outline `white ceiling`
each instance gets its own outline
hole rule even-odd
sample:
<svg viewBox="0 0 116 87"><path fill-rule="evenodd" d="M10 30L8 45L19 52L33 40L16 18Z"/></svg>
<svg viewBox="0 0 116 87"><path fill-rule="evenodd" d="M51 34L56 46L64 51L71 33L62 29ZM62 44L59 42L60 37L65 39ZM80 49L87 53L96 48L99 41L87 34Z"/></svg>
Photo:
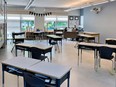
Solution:
<svg viewBox="0 0 116 87"><path fill-rule="evenodd" d="M85 4L87 4L95 2L97 2L101 1L99 2L104 1L108 1L106 0L34 0L33 4L32 5L32 6L37 7L49 7L62 8L67 8L79 6ZM29 1L30 0L6 0L8 5L13 5L26 6Z"/></svg>
<svg viewBox="0 0 116 87"><path fill-rule="evenodd" d="M34 0L34 1L31 6L32 7L37 7L52 8L66 8L64 9L69 8L79 7L82 6L91 5L95 3L100 3L106 1L112 1L110 0ZM29 0L6 0L7 4L11 6L23 6L24 7L28 4Z"/></svg>

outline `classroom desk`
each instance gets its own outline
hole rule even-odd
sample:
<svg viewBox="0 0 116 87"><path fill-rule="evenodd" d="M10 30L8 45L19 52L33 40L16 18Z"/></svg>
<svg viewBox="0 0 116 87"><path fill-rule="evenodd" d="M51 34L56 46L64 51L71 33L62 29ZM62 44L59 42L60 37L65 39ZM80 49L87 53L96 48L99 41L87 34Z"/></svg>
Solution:
<svg viewBox="0 0 116 87"><path fill-rule="evenodd" d="M17 57L17 50L20 50L20 48L24 48L26 50L24 51L29 51L30 52L31 47L36 47L40 49L43 55L44 53L44 55L49 52L50 52L50 61L52 61L52 46L49 46L41 44L27 43L20 43L15 45L16 51L15 49L15 54Z"/></svg>
<svg viewBox="0 0 116 87"><path fill-rule="evenodd" d="M62 37L55 35L47 35L47 37L56 41L62 41Z"/></svg>
<svg viewBox="0 0 116 87"><path fill-rule="evenodd" d="M79 66L80 57L80 53L79 49L81 49L81 61L82 59L82 49L89 48L93 50L94 52L94 70L95 68L96 72L98 67L97 66L98 52L99 47L104 46L105 46L109 47L113 49L115 53L115 63L114 61L115 69L116 71L116 45L100 44L94 43L89 43L81 42L79 43L78 44L78 64Z"/></svg>
<svg viewBox="0 0 116 87"><path fill-rule="evenodd" d="M69 82L70 77L70 73L71 67L68 67L57 64L45 62L42 62L36 59L27 58L23 57L24 58L16 57L8 60L6 60L2 62L2 80L3 78L2 83L3 85L2 86L4 87L4 72L6 67L8 66L19 69L24 71L29 72L36 74L39 74L50 77L56 80L56 87L60 87L60 86L66 79L68 80L67 87L69 87L70 80Z"/></svg>
<svg viewBox="0 0 116 87"><path fill-rule="evenodd" d="M2 62L2 87L4 87L4 82L5 84L4 79L4 71L6 71L6 67L9 66L14 68L14 67L18 69L23 71L27 68L35 64L40 62L40 60L30 58L22 57L14 57L14 58L3 61Z"/></svg>
<svg viewBox="0 0 116 87"><path fill-rule="evenodd" d="M42 74L42 75L50 77L56 80L56 86L54 87L60 87L61 84L67 79L68 79L67 87L69 87L69 85L70 81L69 83L70 76L70 72L71 68L70 67L66 67L65 65L65 67L61 65L52 63L44 62L39 62L41 63L37 63L37 64L32 66L28 68L27 69L28 72L37 73L38 74Z"/></svg>
<svg viewBox="0 0 116 87"><path fill-rule="evenodd" d="M26 37L17 37L12 40L15 40L15 42L24 42L25 38Z"/></svg>
<svg viewBox="0 0 116 87"><path fill-rule="evenodd" d="M15 46L15 44L19 43L23 43L25 38L23 37L14 37L16 38L12 38L12 43L13 41L14 45L11 51L12 52ZM21 49L21 48L20 47L20 49Z"/></svg>
<svg viewBox="0 0 116 87"><path fill-rule="evenodd" d="M62 37L61 36L53 35L47 35L48 38L55 41L61 41L61 50L62 48Z"/></svg>
<svg viewBox="0 0 116 87"><path fill-rule="evenodd" d="M105 42L108 44L116 45L116 39L114 38L106 38Z"/></svg>
<svg viewBox="0 0 116 87"><path fill-rule="evenodd" d="M57 31L59 32L55 32L55 35L62 36L63 34L63 32Z"/></svg>
<svg viewBox="0 0 116 87"><path fill-rule="evenodd" d="M84 39L88 40L86 41L89 42L89 40L94 40L95 43L95 36L88 35L82 34L78 34L78 37Z"/></svg>
<svg viewBox="0 0 116 87"><path fill-rule="evenodd" d="M84 31L83 33L87 35L90 35L98 38L98 43L100 43L100 33L92 32L88 32Z"/></svg>
<svg viewBox="0 0 116 87"><path fill-rule="evenodd" d="M37 32L33 32L35 38L36 40L38 36L38 39L42 40L44 36L44 31L35 31Z"/></svg>

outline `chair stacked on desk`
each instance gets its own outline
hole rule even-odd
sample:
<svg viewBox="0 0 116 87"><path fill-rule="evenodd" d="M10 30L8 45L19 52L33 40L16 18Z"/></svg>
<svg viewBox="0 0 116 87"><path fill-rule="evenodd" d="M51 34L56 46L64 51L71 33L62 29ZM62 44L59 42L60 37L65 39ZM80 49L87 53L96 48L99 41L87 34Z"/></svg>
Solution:
<svg viewBox="0 0 116 87"><path fill-rule="evenodd" d="M49 63L49 60L47 56L41 54L43 53L40 51L41 50L36 47L31 47L31 52L32 58L37 59L43 61L44 59L44 62L47 57Z"/></svg>
<svg viewBox="0 0 116 87"><path fill-rule="evenodd" d="M102 46L99 48L99 68L101 65L100 64L100 60L103 59L112 61L112 71L114 67L113 63L114 64L113 62L114 56L112 56L112 55L114 51L113 49L108 47Z"/></svg>
<svg viewBox="0 0 116 87"><path fill-rule="evenodd" d="M55 46L55 52L57 49L60 50L58 45L57 41L53 41L52 39L49 39L49 44L53 46Z"/></svg>
<svg viewBox="0 0 116 87"><path fill-rule="evenodd" d="M19 37L17 38L16 36L24 35L26 33L22 32L17 33L13 32L12 34L12 38L14 45L11 51L12 52L16 44L21 43L25 42L24 41L24 37ZM23 50L22 47L21 49Z"/></svg>

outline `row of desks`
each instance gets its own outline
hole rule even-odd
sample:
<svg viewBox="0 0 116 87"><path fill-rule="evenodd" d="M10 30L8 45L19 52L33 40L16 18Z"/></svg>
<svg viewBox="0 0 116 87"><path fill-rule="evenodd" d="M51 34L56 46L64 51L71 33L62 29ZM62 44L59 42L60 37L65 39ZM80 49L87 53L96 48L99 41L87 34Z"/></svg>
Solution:
<svg viewBox="0 0 116 87"><path fill-rule="evenodd" d="M93 32L89 32L85 31L82 33L86 35L90 35L96 37L97 37L98 43L100 43L100 33Z"/></svg>
<svg viewBox="0 0 116 87"><path fill-rule="evenodd" d="M50 61L52 61L52 46L50 46L38 43L20 43L15 45L16 51L15 49L15 54L17 57L17 50L20 50L21 48L25 49L23 50L26 51L30 52L31 51L31 47L36 47L41 50L42 54L44 54L45 56L45 54L50 52ZM29 54L28 56L30 56Z"/></svg>
<svg viewBox="0 0 116 87"><path fill-rule="evenodd" d="M22 48L26 51L30 51L31 47L36 47L40 49L42 53L42 54L46 54L46 53L50 52L50 61L52 61L52 46L50 46L38 43L33 43L35 42L31 43L33 42L29 43L30 42L26 43L20 43L15 45L16 51L15 49L15 54L17 57L17 50L20 50ZM52 39L56 41L61 41L61 47L62 45L62 37L54 35L48 35L46 36L50 39Z"/></svg>
<svg viewBox="0 0 116 87"><path fill-rule="evenodd" d="M94 43L88 43L82 42L78 43L78 64L79 66L80 56L82 61L82 49L89 48L94 51L94 62L95 60L94 65L95 70L97 70L97 65L96 67L98 55L97 50L98 52L99 47L104 46L109 47L113 49L114 49L115 55L115 65L114 63L115 67L116 70L116 45L100 44ZM81 51L81 56L80 53L80 49Z"/></svg>
<svg viewBox="0 0 116 87"><path fill-rule="evenodd" d="M23 57L14 57L14 58L6 60L2 62L2 87L4 87L4 82L5 84L4 79L4 71L6 71L6 67L9 66L14 68L14 67L23 71L26 71L31 73L40 74L45 76L50 77L56 80L56 87L60 87L61 84L67 79L68 79L67 87L69 87L69 83L70 83L69 81L70 77L70 73L71 67L69 67L57 64L46 62L41 62L40 60L34 59Z"/></svg>

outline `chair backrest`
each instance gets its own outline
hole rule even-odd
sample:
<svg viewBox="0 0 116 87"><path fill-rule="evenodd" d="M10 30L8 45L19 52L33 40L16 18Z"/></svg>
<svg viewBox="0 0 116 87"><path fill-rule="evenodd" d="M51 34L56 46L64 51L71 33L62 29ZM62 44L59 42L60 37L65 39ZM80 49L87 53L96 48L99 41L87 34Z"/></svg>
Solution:
<svg viewBox="0 0 116 87"><path fill-rule="evenodd" d="M40 78L35 76L35 75L25 72L24 73L24 84L25 86L23 87L45 87L45 81L44 80Z"/></svg>
<svg viewBox="0 0 116 87"><path fill-rule="evenodd" d="M49 43L50 45L54 45L58 43L57 42L51 39L49 39Z"/></svg>
<svg viewBox="0 0 116 87"><path fill-rule="evenodd" d="M65 32L63 33L64 37L65 38L76 38L77 36L77 32Z"/></svg>
<svg viewBox="0 0 116 87"><path fill-rule="evenodd" d="M12 32L12 38L14 44L15 42L15 32Z"/></svg>
<svg viewBox="0 0 116 87"><path fill-rule="evenodd" d="M27 32L29 31L25 32L25 36L27 40L31 40L35 39L35 36L33 32Z"/></svg>
<svg viewBox="0 0 116 87"><path fill-rule="evenodd" d="M23 43L24 42L24 38L22 38L16 39L16 36L20 35L24 35L25 33L24 32L20 32L18 33L12 32L12 37L13 43L17 44L18 43Z"/></svg>
<svg viewBox="0 0 116 87"><path fill-rule="evenodd" d="M32 58L37 59L41 58L41 53L40 49L39 49L35 47L31 47L31 52Z"/></svg>
<svg viewBox="0 0 116 87"><path fill-rule="evenodd" d="M106 43L109 44L116 45L116 40L106 40Z"/></svg>
<svg viewBox="0 0 116 87"><path fill-rule="evenodd" d="M108 47L103 46L99 48L99 54L100 58L107 59L111 60L112 58L112 54L114 50L113 49Z"/></svg>

